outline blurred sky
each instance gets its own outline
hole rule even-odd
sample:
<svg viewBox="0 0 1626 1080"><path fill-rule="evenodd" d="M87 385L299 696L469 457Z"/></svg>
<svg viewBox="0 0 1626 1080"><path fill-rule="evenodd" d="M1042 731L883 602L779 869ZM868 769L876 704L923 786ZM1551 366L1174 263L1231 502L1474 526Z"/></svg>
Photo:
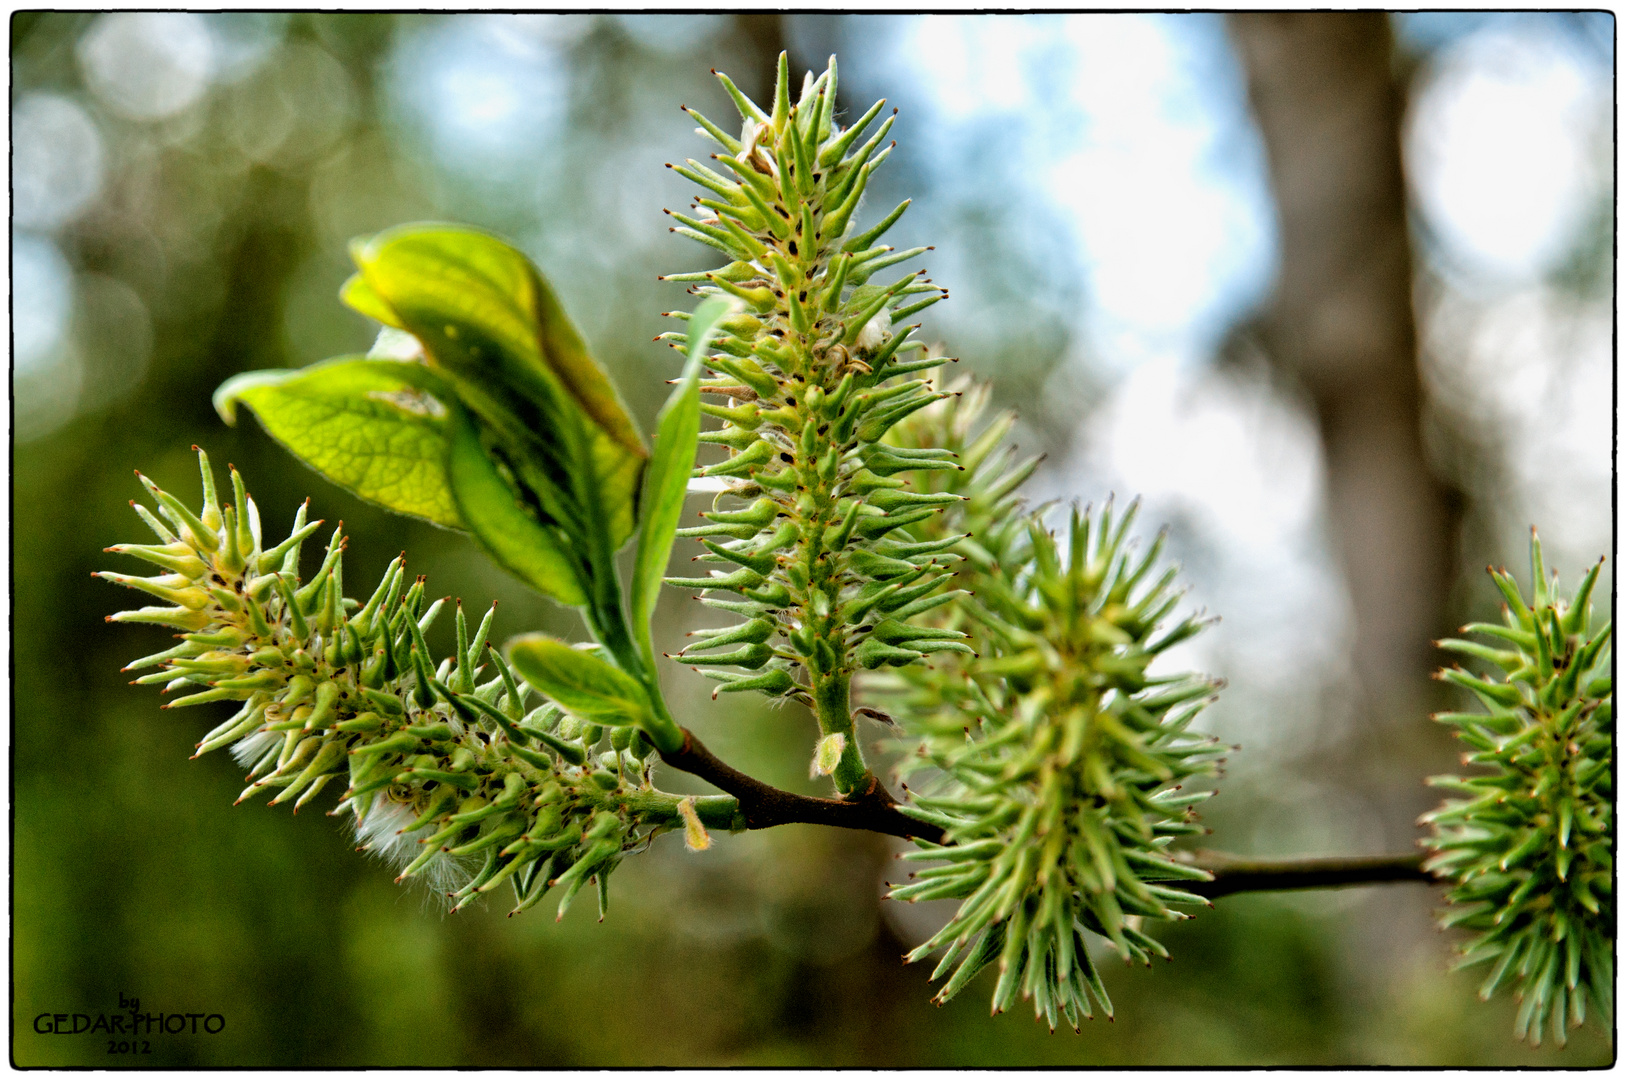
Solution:
<svg viewBox="0 0 1626 1080"><path fill-rule="evenodd" d="M1042 265L1041 281L1016 311L1044 310L1066 341L1039 410L1068 409L1069 381L1085 371L1101 391L1036 487L1047 497L1144 496L1147 522L1174 521L1179 552L1199 565L1195 600L1227 613L1228 632L1195 645L1196 659L1257 687L1303 667L1336 666L1348 635L1347 609L1321 533L1319 452L1310 420L1259 382L1216 375L1209 364L1228 328L1266 298L1275 267L1274 226L1262 146L1249 116L1241 74L1217 15L899 17L849 26L840 44L850 79L865 87L907 86L909 160L930 163L931 199L921 199L908 228L937 242L931 271L966 300L940 307L930 328L963 356L994 350L990 327L1009 337L1007 305L979 284L977 235L955 224L974 205L1016 207L1018 256ZM1610 25L1593 16L1400 15L1401 40L1425 57L1405 147L1427 270L1441 282L1420 309L1429 381L1448 412L1517 432L1502 444L1503 533L1539 519L1560 554L1577 560L1608 545L1609 322L1606 303L1581 303L1553 281L1610 198ZM113 277L74 273L55 237L107 197L109 169L141 167L143 143L186 144L211 96L243 112L233 129L244 159L275 164L320 157L352 124L356 95L343 66L317 44L281 42L287 19L278 15L123 12L100 16L76 43L84 91L32 90L14 104L14 271L16 436L25 443L128 392L142 380L152 329L141 296ZM589 267L664 238L650 223L664 190L653 167L694 150L669 120L621 135L589 214L553 213L581 155L561 154L577 72L570 51L595 26L591 16L457 16L402 26L379 72L389 136L429 156L431 201L452 211L503 202L521 241ZM644 47L680 58L727 28L723 16L607 16ZM295 313L328 307L341 269L322 262ZM271 93L233 94L253 76L271 82ZM290 315L293 344L318 335Z"/></svg>
<svg viewBox="0 0 1626 1080"><path fill-rule="evenodd" d="M1080 417L1071 453L1035 478L1040 494L1060 499L1142 495L1147 527L1174 522L1174 548L1189 564L1194 601L1224 613L1225 624L1170 663L1192 663L1228 674L1233 690L1214 715L1253 752L1296 743L1326 719L1302 699L1339 680L1351 630L1343 587L1323 534L1320 452L1312 420L1255 374L1215 372L1210 365L1225 331L1266 297L1275 269L1274 221L1262 146L1248 112L1244 82L1217 15L913 18L902 33L878 37L874 67L906 70L931 96L927 155L966 163L975 140L997 127L1002 155L1019 162L1029 192L1074 242L1044 249L1073 254L1082 286L1071 347L1074 361L1103 377L1105 398ZM1553 280L1610 206L1612 24L1608 19L1447 13L1398 17L1398 37L1425 59L1406 134L1406 160L1417 209L1423 269L1442 283L1420 306L1430 387L1476 425L1514 433L1495 448L1508 462L1477 495L1500 510L1501 558L1518 566L1527 525L1536 520L1569 573L1610 547L1610 291L1582 303ZM983 313L950 305L939 320L953 350ZM941 186L970 200L983 178L966 166ZM1066 400L1065 367L1047 396Z"/></svg>

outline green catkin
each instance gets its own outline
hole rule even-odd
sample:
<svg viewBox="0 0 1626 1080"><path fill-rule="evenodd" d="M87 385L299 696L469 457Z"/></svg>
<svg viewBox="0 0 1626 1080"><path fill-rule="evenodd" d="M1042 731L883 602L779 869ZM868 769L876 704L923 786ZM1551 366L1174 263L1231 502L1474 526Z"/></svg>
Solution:
<svg viewBox="0 0 1626 1080"><path fill-rule="evenodd" d="M1507 982L1523 1002L1516 1021L1516 1036L1539 1045L1544 1027L1563 1046L1567 1028L1582 1025L1589 1001L1606 1022L1612 1013L1614 921L1612 841L1613 834L1611 622L1593 626L1590 598L1602 561L1590 568L1572 600L1560 595L1556 574L1549 578L1535 531L1531 535L1533 598L1528 604L1507 571L1490 571L1505 601L1502 624L1472 623L1461 630L1513 646L1512 650L1455 639L1440 641L1440 647L1479 662L1480 675L1453 667L1436 676L1472 692L1483 711L1436 713L1472 751L1464 760L1483 769L1473 777L1433 776L1430 784L1462 795L1421 817L1434 831L1422 844L1433 852L1424 867L1452 883L1442 924L1468 931L1457 968L1493 962L1479 995L1485 1000Z"/></svg>
<svg viewBox="0 0 1626 1080"><path fill-rule="evenodd" d="M489 612L471 637L461 614L456 679L469 693L437 693L418 618L422 580L402 596L403 563L395 559L365 606L341 598L343 534L334 533L314 588L299 583L298 543L315 529L300 516L290 540L262 550L256 511L243 516L211 503L195 515L176 498L146 482L165 516L176 522L182 534L155 550L124 544L110 550L144 559L164 571L154 579L104 572L98 576L141 591L172 590L190 606L117 613L111 621L156 623L191 632L183 645L139 660L133 667L161 665L153 681L177 680L203 689L190 699L238 701L238 711L199 742L196 756L227 745L256 778L243 796L281 788L272 804L294 800L296 810L337 776L349 781L335 813L349 814L364 848L393 862L404 877L424 877L437 892L462 892L458 907L476 895L478 881L512 880L523 904L536 862L593 860L603 881L625 852L644 846L655 833L684 828L678 797L653 789L646 746L616 748L610 772L599 766L583 739L533 731L545 749L523 751L509 739L530 737L513 725L531 691L494 652L500 675L492 689L507 695L507 714L477 695L472 685L493 619ZM398 658L382 680L355 661L377 653ZM274 582L252 611L241 602L255 579ZM499 808L478 822L453 816L471 803ZM470 878L465 855L490 851L481 877ZM252 506L235 471L232 490L240 505ZM206 456L199 454L207 492L214 489ZM516 847L506 842L523 833L531 843ZM431 621L439 603L421 618Z"/></svg>
<svg viewBox="0 0 1626 1080"><path fill-rule="evenodd" d="M950 387L953 397L915 413L892 431L876 455L905 460L958 460L966 468L923 473L923 489L964 497L945 514L919 521L887 553L947 549L963 555L954 582L976 596L927 608L930 630L904 630L895 620L875 621L871 642L912 636L911 651L964 645L867 682L892 702L903 724L904 776L923 769L938 773L908 812L945 827L950 847L924 846L903 858L942 863L892 890L898 900L960 898L960 910L941 931L907 956L912 962L947 947L933 977L954 972L937 997L948 1001L986 964L998 965L992 1009L1003 1012L1021 995L1052 1028L1060 1017L1074 1027L1091 1016L1092 995L1110 1018L1112 1007L1079 933L1105 936L1124 959L1147 963L1165 950L1125 921L1127 914L1167 920L1185 918L1169 904L1203 904L1195 895L1157 883L1210 877L1169 859L1164 847L1175 837L1197 831L1190 808L1206 790L1169 800L1180 783L1210 774L1221 747L1212 739L1185 735L1193 698L1210 699L1219 683L1199 675L1148 677L1146 669L1172 640L1139 612L1167 609L1172 575L1144 584L1153 555L1137 559L1126 542L1134 510L1073 513L1060 540L1021 509L1015 490L1037 463L992 450L1012 428L1008 413L974 433L987 402L988 387L963 380Z"/></svg>
<svg viewBox="0 0 1626 1080"><path fill-rule="evenodd" d="M850 226L871 174L886 152L876 153L892 118L847 156L881 111L880 103L845 130L832 126L835 61L791 103L787 60L782 56L772 112L758 108L721 76L745 127L739 140L689 109L703 134L718 144L725 177L693 161L676 170L723 198L696 203L716 216L685 220L686 234L730 253L728 266L703 276L683 275L697 296L732 295L752 313L725 321L706 362L716 377L701 386L727 403L704 408L725 423L703 440L729 449L725 459L696 471L698 476L724 480L723 493L748 509L713 513L707 526L683 531L706 545L709 556L740 568L669 583L743 598L729 607L748 621L684 649L680 661L745 668L749 675L707 670L728 691L751 690L804 702L816 712L824 741L841 734L841 757L830 772L839 792L855 791L870 779L853 728L850 682L862 668L924 656L904 639L883 656L868 639L871 630L841 616L880 576L919 570L921 595L937 588L958 556L945 550L882 557L876 549L905 526L957 500L953 496L931 504L916 517L892 504L880 518L855 527L863 502L874 500L865 458L907 413L940 398L924 381L899 377L893 359L914 327L891 331L919 271L882 290L866 286L849 251ZM902 214L902 206L864 236L866 249ZM741 645L727 654L697 655L723 645ZM678 345L686 334L662 335Z"/></svg>

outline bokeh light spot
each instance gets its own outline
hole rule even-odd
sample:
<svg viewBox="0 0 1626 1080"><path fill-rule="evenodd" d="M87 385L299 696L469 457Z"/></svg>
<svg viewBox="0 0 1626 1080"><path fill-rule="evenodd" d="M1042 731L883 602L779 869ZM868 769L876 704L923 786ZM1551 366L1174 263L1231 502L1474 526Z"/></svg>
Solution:
<svg viewBox="0 0 1626 1080"><path fill-rule="evenodd" d="M12 280L14 364L18 375L31 375L49 366L51 355L65 336L71 311L72 271L54 244L38 236L14 233L12 250L13 272Z"/></svg>
<svg viewBox="0 0 1626 1080"><path fill-rule="evenodd" d="M20 100L12 113L13 153L13 222L18 227L41 230L56 229L77 217L100 192L103 180L104 152L102 137L94 121L77 102L53 93L34 93Z"/></svg>
<svg viewBox="0 0 1626 1080"><path fill-rule="evenodd" d="M219 82L232 83L252 75L274 56L276 47L284 35L290 16L283 12L220 12L203 15L211 37L215 63L214 79Z"/></svg>
<svg viewBox="0 0 1626 1080"><path fill-rule="evenodd" d="M355 93L348 73L332 55L315 45L295 44L284 47L260 75L237 86L231 98L232 136L244 154L254 161L286 167L317 158L347 130L355 115Z"/></svg>
<svg viewBox="0 0 1626 1080"><path fill-rule="evenodd" d="M173 11L169 12L121 12L100 16L78 43L78 56L87 82L99 98L113 110L135 120L159 120L178 113L199 101L209 87L214 63L214 42L201 15Z"/></svg>
<svg viewBox="0 0 1626 1080"><path fill-rule="evenodd" d="M1573 43L1534 24L1479 31L1444 52L1418 97L1405 142L1412 184L1430 224L1439 232L1449 258L1465 263L1469 271L1514 282L1539 277L1567 255L1588 209L1588 197L1606 177L1597 163L1599 140L1608 139L1608 84L1595 78Z"/></svg>
<svg viewBox="0 0 1626 1080"><path fill-rule="evenodd" d="M567 109L569 73L558 37L571 27L557 26L550 20L566 21L568 17L492 16L450 18L402 39L389 60L388 86L410 126L426 139L438 162L450 170L471 177L498 179L530 171L533 162L557 140ZM589 21L577 17L574 25L585 26Z"/></svg>
<svg viewBox="0 0 1626 1080"><path fill-rule="evenodd" d="M51 240L24 233L12 234L13 373L14 437L19 442L29 442L52 432L72 417L79 399L83 378L81 362L68 346L68 330L73 310L73 271Z"/></svg>

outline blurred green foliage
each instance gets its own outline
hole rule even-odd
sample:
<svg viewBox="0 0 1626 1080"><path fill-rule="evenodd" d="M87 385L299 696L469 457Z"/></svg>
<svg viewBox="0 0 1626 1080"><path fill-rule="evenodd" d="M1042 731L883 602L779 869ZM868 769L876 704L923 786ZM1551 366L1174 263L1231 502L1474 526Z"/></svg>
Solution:
<svg viewBox="0 0 1626 1080"><path fill-rule="evenodd" d="M700 856L668 839L618 873L606 923L581 904L559 926L539 911L511 921L489 904L449 917L424 893L400 889L322 814L230 808L240 777L223 757L186 762L208 717L162 711L118 671L130 656L166 647L165 632L103 623L125 599L89 573L110 564L101 547L136 536L134 467L179 493L194 491L194 441L250 477L270 535L286 529L301 498L313 496L313 517L346 521L355 580L373 580L402 548L436 594L501 600L496 637L533 629L578 636L563 610L522 592L458 536L369 508L298 467L251 423L227 430L213 414L208 392L230 374L366 349L370 326L337 303L348 237L414 218L456 218L509 234L538 259L647 431L677 359L648 342L677 298L654 275L705 252L668 239L658 209L687 197L662 166L690 147L677 103L727 113L707 68L754 69L753 41L725 18L690 36L601 16L514 30L518 45L564 58L563 116L504 173L434 156L422 126L403 118L401 83L472 16L308 14L231 23L232 34L270 50L258 68L165 117L132 118L89 85L86 42L110 15L16 13L12 26L13 106L37 91L66 96L92 117L103 141L101 194L76 217L42 227L75 276L77 362L87 391L70 420L16 444L13 462L13 1063L18 1066L169 1067L784 1065L822 1066L1205 1065L1597 1065L1613 1060L1606 1034L1589 1025L1560 1056L1511 1043L1512 1002L1477 1003L1472 980L1446 978L1447 949L1373 961L1340 932L1351 894L1232 898L1167 933L1174 963L1105 973L1120 1019L1054 1035L1016 1015L989 1020L983 990L934 1009L925 967L899 963L919 934L880 905L881 878L896 872L886 840L800 826L724 839ZM805 748L812 735L736 702L712 706L699 680L678 669L667 676L673 706L721 756L773 783L806 790ZM150 1055L109 1055L104 1037L35 1034L39 1013L115 1013L122 993L149 1011L221 1013L221 1034L152 1037ZM696 609L667 596L656 641L672 647ZM1205 816L1226 838L1260 824L1225 812L1222 797ZM96 306L94 285L111 282L124 307ZM1415 898L1395 901L1399 918L1425 918Z"/></svg>

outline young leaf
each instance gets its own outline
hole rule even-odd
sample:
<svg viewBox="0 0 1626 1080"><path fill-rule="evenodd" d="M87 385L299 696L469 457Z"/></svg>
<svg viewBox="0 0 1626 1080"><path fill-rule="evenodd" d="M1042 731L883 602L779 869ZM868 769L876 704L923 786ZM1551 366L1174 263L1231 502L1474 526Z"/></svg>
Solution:
<svg viewBox="0 0 1626 1080"><path fill-rule="evenodd" d="M598 724L615 725L635 724L643 728L652 722L651 710L643 690L634 678L597 656L542 634L527 634L515 640L510 649L510 663L528 682L570 712Z"/></svg>
<svg viewBox="0 0 1626 1080"><path fill-rule="evenodd" d="M371 287L360 273L355 273L345 282L340 291L340 300L360 313L394 329L403 329L399 318L389 306Z"/></svg>
<svg viewBox="0 0 1626 1080"><path fill-rule="evenodd" d="M269 434L299 458L338 485L373 503L445 526L463 527L443 469L449 441L446 403L453 400L447 383L422 364L343 357L302 369L247 372L228 380L214 393L215 408L228 424L234 423L239 402L252 408Z"/></svg>
<svg viewBox="0 0 1626 1080"><path fill-rule="evenodd" d="M633 533L639 481L648 454L614 387L594 360L543 278L523 254L489 234L462 227L418 225L392 229L351 246L361 277L347 285L342 296L363 312L415 335L423 344L431 367L447 376L468 408L502 441L505 453L517 466L528 460L535 468L516 471L544 473L557 486L572 492L583 513L559 519L581 550L607 542L612 552Z"/></svg>
<svg viewBox="0 0 1626 1080"><path fill-rule="evenodd" d="M650 670L655 668L650 626L675 535L697 449L700 420L698 381L700 366L718 322L732 310L731 305L719 297L701 304L688 324L688 357L681 379L660 412L654 453L644 480L639 542L631 586L631 613L633 629Z"/></svg>
<svg viewBox="0 0 1626 1080"><path fill-rule="evenodd" d="M580 577L580 563L556 529L541 521L523 503L512 483L504 476L481 439L474 419L459 405L454 405L448 422L449 436L444 473L461 520L493 560L538 590L567 605L582 606L589 602Z"/></svg>

